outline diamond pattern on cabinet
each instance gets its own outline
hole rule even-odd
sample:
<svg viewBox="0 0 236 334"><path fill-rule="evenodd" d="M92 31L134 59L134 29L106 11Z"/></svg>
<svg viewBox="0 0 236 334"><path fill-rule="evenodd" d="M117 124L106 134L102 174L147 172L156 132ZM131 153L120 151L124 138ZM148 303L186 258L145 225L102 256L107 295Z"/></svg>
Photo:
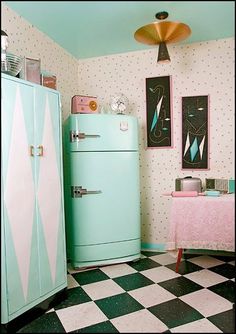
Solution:
<svg viewBox="0 0 236 334"><path fill-rule="evenodd" d="M8 169L6 179L6 185L4 197L7 212L17 259L25 299L26 299L28 286L29 272L31 249L31 240L33 223L34 207L34 183L31 162L31 158L29 154L29 147L24 119L21 97L18 86L16 94L16 101L14 111L10 149L9 154ZM19 206L19 201L21 201L21 210L18 210ZM23 228L28 233L21 233ZM24 194L24 199L22 199L22 194ZM18 129L21 129L20 135Z"/></svg>
<svg viewBox="0 0 236 334"><path fill-rule="evenodd" d="M57 247L57 239L58 241L56 230L58 233L61 205L61 194L60 177L57 165L56 149L53 134L53 129L48 98L47 95L45 109L45 114L42 143L39 144L43 146L43 156L38 157L39 163L38 199L39 209L41 216L48 256L52 279L55 283L56 269Z"/></svg>

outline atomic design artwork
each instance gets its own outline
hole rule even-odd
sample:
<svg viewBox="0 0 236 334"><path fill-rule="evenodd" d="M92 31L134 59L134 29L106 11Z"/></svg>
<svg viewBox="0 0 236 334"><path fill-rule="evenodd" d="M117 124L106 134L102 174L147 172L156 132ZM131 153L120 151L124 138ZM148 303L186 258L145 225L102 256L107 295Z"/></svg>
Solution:
<svg viewBox="0 0 236 334"><path fill-rule="evenodd" d="M171 120L170 97L170 79L169 75L164 77L148 78L146 80L146 100L147 122L147 147L169 147L172 145L171 138Z"/></svg>
<svg viewBox="0 0 236 334"><path fill-rule="evenodd" d="M182 97L182 169L208 169L208 95L204 96L200 96Z"/></svg>

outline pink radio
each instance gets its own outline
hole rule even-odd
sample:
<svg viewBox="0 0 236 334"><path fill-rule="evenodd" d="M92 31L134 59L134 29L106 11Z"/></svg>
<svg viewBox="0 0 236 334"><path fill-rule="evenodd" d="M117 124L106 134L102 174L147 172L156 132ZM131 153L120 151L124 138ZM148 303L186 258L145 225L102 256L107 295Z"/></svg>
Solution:
<svg viewBox="0 0 236 334"><path fill-rule="evenodd" d="M85 114L92 113L96 113L98 112L98 108L97 97L92 96L88 96L76 95L72 97L71 108L71 113L75 114L78 113L87 113Z"/></svg>

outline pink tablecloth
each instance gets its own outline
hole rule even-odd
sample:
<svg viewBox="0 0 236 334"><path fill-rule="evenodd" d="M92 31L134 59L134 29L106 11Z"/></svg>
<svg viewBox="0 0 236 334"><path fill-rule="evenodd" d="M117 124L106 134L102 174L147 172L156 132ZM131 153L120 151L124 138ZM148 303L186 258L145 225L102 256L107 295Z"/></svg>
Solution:
<svg viewBox="0 0 236 334"><path fill-rule="evenodd" d="M234 194L228 194L217 197L204 196L192 197L172 197L170 220L169 234L166 245L166 250L176 250L177 248L194 249L205 249L214 250L235 251L235 220L234 205L235 199Z"/></svg>

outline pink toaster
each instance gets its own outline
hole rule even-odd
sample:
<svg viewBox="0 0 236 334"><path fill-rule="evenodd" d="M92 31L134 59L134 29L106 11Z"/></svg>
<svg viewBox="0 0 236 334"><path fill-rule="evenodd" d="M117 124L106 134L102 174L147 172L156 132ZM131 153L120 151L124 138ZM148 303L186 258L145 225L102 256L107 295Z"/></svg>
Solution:
<svg viewBox="0 0 236 334"><path fill-rule="evenodd" d="M78 113L96 113L98 112L98 108L97 97L92 96L88 96L76 95L72 97L71 108L71 113L75 114Z"/></svg>

